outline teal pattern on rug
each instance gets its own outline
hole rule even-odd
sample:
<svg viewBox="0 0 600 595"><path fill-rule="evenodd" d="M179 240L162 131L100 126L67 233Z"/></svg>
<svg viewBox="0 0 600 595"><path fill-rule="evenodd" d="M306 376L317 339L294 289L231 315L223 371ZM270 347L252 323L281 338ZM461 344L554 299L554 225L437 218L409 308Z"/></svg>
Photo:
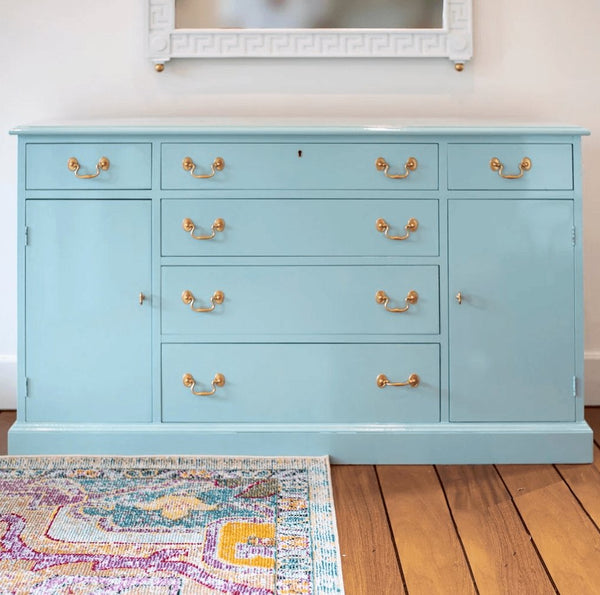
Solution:
<svg viewBox="0 0 600 595"><path fill-rule="evenodd" d="M339 552L327 457L65 457L1 457L0 462L0 595L89 595L93 594L170 595L222 594L241 595L326 595L343 593Z"/></svg>

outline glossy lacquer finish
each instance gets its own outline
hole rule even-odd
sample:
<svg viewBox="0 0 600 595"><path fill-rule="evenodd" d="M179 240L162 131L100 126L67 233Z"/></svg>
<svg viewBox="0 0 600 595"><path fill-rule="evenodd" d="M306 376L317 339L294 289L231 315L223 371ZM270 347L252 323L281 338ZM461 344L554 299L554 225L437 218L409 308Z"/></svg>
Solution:
<svg viewBox="0 0 600 595"><path fill-rule="evenodd" d="M439 330L438 266L354 266L340 265L318 266L252 266L169 267L162 267L162 333L201 334L246 334L257 336L268 334L293 335L320 334L407 334L414 333L437 334ZM195 312L191 309L211 307L210 299L215 291L222 291L226 298L210 312ZM402 312L390 312L374 298L379 291L384 291L389 298L388 309L406 309ZM189 306L182 301L182 291L191 291L197 301ZM405 299L412 290L419 294L416 303L412 304Z"/></svg>
<svg viewBox="0 0 600 595"><path fill-rule="evenodd" d="M476 202L464 200L449 200L449 283L451 292L462 293L462 304L455 300L450 301L450 420L457 421L575 421L573 378L576 374L573 319L574 293L573 201L567 200L548 201L513 199Z"/></svg>
<svg viewBox="0 0 600 595"><path fill-rule="evenodd" d="M573 161L571 144L505 143L450 144L448 152L448 189L501 190L514 191L527 190L569 190L573 188ZM529 159L531 165L530 169L520 168L523 158ZM492 169L490 161L497 159L502 169Z"/></svg>
<svg viewBox="0 0 600 595"><path fill-rule="evenodd" d="M428 464L590 462L592 458L592 432L583 420L582 198L580 137L586 132L578 128L270 126L166 123L149 126L42 127L19 130L19 419L9 432L9 453L303 455L329 454L335 463Z"/></svg>
<svg viewBox="0 0 600 595"><path fill-rule="evenodd" d="M44 144L32 143L27 146L26 188L32 190L65 189L81 190L146 189L151 188L151 145L147 143L74 143ZM81 168L76 172L67 166L71 158L76 158ZM101 158L107 159L108 168L97 171L96 167ZM92 178L82 178L76 176L96 176Z"/></svg>
<svg viewBox="0 0 600 595"><path fill-rule="evenodd" d="M390 165L390 174L405 174L405 163L412 157L417 160L417 168L404 179L404 187L408 189L438 189L438 148L436 144L380 143L375 144L287 143L273 142L260 144L252 143L231 144L215 143L200 144L184 143L167 143L162 145L162 157L161 184L163 189L199 190L269 188L278 189L292 188L305 189L392 189L394 182L375 168L376 159L383 157ZM196 179L182 168L182 159L190 156L197 168L196 174L205 175L211 173L211 165L217 157L224 158L225 167L209 179Z"/></svg>
<svg viewBox="0 0 600 595"><path fill-rule="evenodd" d="M162 200L162 255L168 256L438 256L439 250L438 201L427 199L384 200L357 198L351 200L343 196L336 200L298 198L294 199L237 199L215 200L212 192L207 200ZM212 223L218 218L225 220L225 229L211 241L194 241L181 225L185 218L191 219L196 227L194 235L209 234ZM403 241L388 240L375 224L380 218L389 224L389 236L403 236L407 234L406 226L411 219L416 219L419 227Z"/></svg>
<svg viewBox="0 0 600 595"><path fill-rule="evenodd" d="M260 422L322 423L326 422L349 423L438 422L439 418L439 349L437 345L413 345L391 344L368 345L366 350L360 345L320 344L274 344L213 345L163 345L162 413L164 422ZM183 373L191 373L198 383L194 390L210 390L210 383L216 372L225 375L225 385L210 396L196 396L181 383ZM421 381L418 387L377 387L376 377L384 372L394 382L405 382L413 372L419 375ZM302 366L290 366L290 362L302 362Z"/></svg>
<svg viewBox="0 0 600 595"><path fill-rule="evenodd" d="M102 201L32 200L27 203L26 212L29 240L26 251L26 370L28 381L25 415L28 422L52 421L57 422L89 421L98 422L149 421L151 417L151 335L150 330L151 312L149 303L139 304L139 292L150 293L150 201Z"/></svg>

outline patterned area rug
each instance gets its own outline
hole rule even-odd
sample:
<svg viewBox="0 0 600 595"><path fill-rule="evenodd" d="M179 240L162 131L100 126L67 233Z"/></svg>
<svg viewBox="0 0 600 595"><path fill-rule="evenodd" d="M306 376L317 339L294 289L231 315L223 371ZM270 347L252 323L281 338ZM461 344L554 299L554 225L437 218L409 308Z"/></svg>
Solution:
<svg viewBox="0 0 600 595"><path fill-rule="evenodd" d="M0 457L0 593L47 595L170 595L215 594L256 595L322 595L343 593L328 458L140 457Z"/></svg>

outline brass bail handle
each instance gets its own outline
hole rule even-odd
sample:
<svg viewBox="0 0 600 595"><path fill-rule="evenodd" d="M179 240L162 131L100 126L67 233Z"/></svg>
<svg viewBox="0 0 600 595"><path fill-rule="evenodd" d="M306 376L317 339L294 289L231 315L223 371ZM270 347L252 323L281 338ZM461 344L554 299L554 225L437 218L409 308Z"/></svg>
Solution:
<svg viewBox="0 0 600 595"><path fill-rule="evenodd" d="M414 218L410 218L404 228L406 230L406 234L399 236L392 236L388 235L390 227L386 220L382 218L376 220L375 224L377 231L383 233L388 239L393 240L405 240L409 238L411 233L413 233L417 231L419 225L418 220Z"/></svg>
<svg viewBox="0 0 600 595"><path fill-rule="evenodd" d="M415 373L411 373L407 381L403 382L391 382L385 374L379 374L376 379L376 383L379 388L384 388L388 386L397 387L410 386L411 388L415 388L419 386L420 382L420 377Z"/></svg>
<svg viewBox="0 0 600 595"><path fill-rule="evenodd" d="M196 165L193 161L191 157L187 156L182 161L182 166L184 170L190 172L191 176L197 179L204 179L211 178L215 175L217 171L221 171L225 168L225 163L224 159L220 157L216 157L211 165L211 173L207 174L195 174Z"/></svg>
<svg viewBox="0 0 600 595"><path fill-rule="evenodd" d="M110 168L110 163L109 159L105 157L101 157L96 165L96 172L93 174L80 174L78 173L81 166L77 158L71 157L68 161L67 166L70 171L74 172L75 177L82 179L90 179L98 177L102 171L106 171Z"/></svg>
<svg viewBox="0 0 600 595"><path fill-rule="evenodd" d="M532 166L532 162L528 157L524 157L519 164L519 174L503 174L504 165L497 157L493 157L490 161L490 166L491 170L496 172L504 179L518 179L522 177L526 171L530 170Z"/></svg>
<svg viewBox="0 0 600 595"><path fill-rule="evenodd" d="M413 157L409 157L405 164L405 173L401 174L390 174L388 173L390 166L387 162L383 157L378 157L375 164L377 171L383 171L385 176L391 179L404 179L408 177L411 172L416 170L418 166L417 160Z"/></svg>
<svg viewBox="0 0 600 595"><path fill-rule="evenodd" d="M215 308L216 304L222 304L224 300L225 296L223 292L218 290L214 292L210 299L211 305L210 307L206 308L199 307L199 308L194 307L194 303L196 299L192 293L192 292L188 290L184 290L181 295L181 298L184 304L190 305L191 309L196 312L212 312Z"/></svg>
<svg viewBox="0 0 600 595"><path fill-rule="evenodd" d="M211 227L212 233L209 235L193 235L196 228L195 222L188 218L184 218L182 222L182 227L184 231L188 232L193 239L198 240L210 240L215 238L217 232L222 232L225 228L225 221L220 218L215 219Z"/></svg>
<svg viewBox="0 0 600 595"><path fill-rule="evenodd" d="M194 389L196 382L194 378L190 373L184 374L182 379L184 386L190 389L193 394L199 396L210 396L215 394L217 387L221 387L225 385L225 376L220 373L216 373L211 383L212 387L212 391L195 391Z"/></svg>
<svg viewBox="0 0 600 595"><path fill-rule="evenodd" d="M413 290L409 291L405 299L406 306L401 308L391 308L388 306L390 299L386 292L382 290L376 291L375 298L376 302L383 305L387 311L397 313L405 312L409 310L410 306L417 303L419 297L417 292Z"/></svg>

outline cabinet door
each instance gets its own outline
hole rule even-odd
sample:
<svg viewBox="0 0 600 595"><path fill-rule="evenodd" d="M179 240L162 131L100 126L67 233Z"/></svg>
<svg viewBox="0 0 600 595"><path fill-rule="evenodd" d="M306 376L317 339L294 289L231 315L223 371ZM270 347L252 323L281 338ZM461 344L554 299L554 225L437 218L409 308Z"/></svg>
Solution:
<svg viewBox="0 0 600 595"><path fill-rule="evenodd" d="M574 354L574 251L572 244L573 204L568 200L449 200L449 269L450 421L566 421L575 419L575 400L573 394ZM456 296L460 291L463 302L459 304Z"/></svg>
<svg viewBox="0 0 600 595"><path fill-rule="evenodd" d="M139 304L139 293L150 294L151 232L151 210L149 201L107 200L33 200L26 203L26 215L29 237L26 255L25 327L26 374L28 378L28 395L26 399L26 421L98 422L119 421L149 421L151 417L151 313L149 300Z"/></svg>

